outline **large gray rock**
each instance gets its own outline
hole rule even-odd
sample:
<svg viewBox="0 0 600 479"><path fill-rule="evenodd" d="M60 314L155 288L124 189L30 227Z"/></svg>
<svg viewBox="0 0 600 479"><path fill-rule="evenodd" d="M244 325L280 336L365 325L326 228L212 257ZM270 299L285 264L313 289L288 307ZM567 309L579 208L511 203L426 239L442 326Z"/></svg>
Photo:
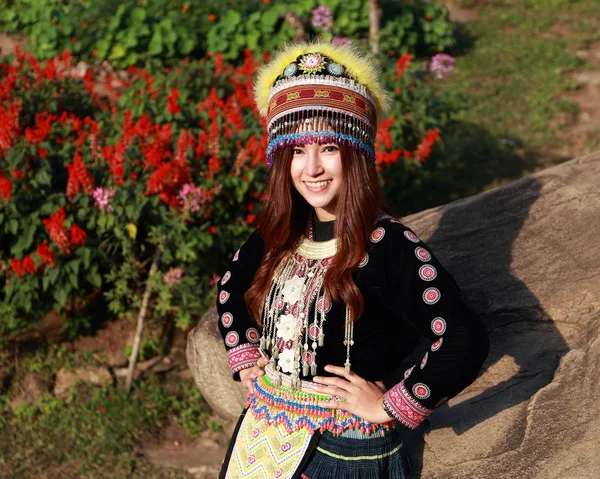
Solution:
<svg viewBox="0 0 600 479"><path fill-rule="evenodd" d="M429 245L446 268L451 272L474 307L482 316L490 332L491 352L479 379L449 403L439 408L419 430L407 433L404 439L415 468L411 477L427 479L467 478L563 478L582 479L600 476L600 331L600 152L570 161L484 193L403 218ZM226 409L229 418L241 408L243 396L230 380L215 313L211 311L189 336L188 360L204 396L220 415Z"/></svg>
<svg viewBox="0 0 600 479"><path fill-rule="evenodd" d="M186 351L187 361L195 381L201 392L203 397L215 413L228 421L234 421L239 415L246 401L247 393L240 383L233 380L228 366L227 354L218 327L218 315L214 306L200 321L198 325L189 333Z"/></svg>

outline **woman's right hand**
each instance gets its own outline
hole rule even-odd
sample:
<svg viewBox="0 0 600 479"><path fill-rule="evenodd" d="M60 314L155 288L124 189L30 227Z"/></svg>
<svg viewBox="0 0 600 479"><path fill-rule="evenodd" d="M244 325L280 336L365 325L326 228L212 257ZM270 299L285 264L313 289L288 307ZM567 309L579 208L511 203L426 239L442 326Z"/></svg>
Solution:
<svg viewBox="0 0 600 479"><path fill-rule="evenodd" d="M268 358L260 357L255 366L240 371L239 374L242 383L249 393L253 393L254 389L253 383L256 378L265 374L264 372L264 368L268 362Z"/></svg>

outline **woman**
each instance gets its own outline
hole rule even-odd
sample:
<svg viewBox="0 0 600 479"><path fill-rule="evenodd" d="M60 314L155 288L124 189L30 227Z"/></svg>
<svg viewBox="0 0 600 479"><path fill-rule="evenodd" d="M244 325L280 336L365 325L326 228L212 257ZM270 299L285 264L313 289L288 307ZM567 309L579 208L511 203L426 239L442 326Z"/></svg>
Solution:
<svg viewBox="0 0 600 479"><path fill-rule="evenodd" d="M349 45L335 47L327 43L299 44L284 49L260 73L255 87L257 106L266 117L269 139L267 162L270 168L266 188L266 198L258 220L258 228L233 257L218 286L219 326L226 346L232 375L249 389L249 401L237 425L220 473L222 478L408 478L408 464L399 435L400 428L415 428L437 407L474 381L488 352L488 341L484 326L468 306L458 286L416 234L385 211L376 171L374 148L377 120L388 111L388 96L378 81L379 73L374 64ZM403 364L421 334L432 343L418 365Z"/></svg>

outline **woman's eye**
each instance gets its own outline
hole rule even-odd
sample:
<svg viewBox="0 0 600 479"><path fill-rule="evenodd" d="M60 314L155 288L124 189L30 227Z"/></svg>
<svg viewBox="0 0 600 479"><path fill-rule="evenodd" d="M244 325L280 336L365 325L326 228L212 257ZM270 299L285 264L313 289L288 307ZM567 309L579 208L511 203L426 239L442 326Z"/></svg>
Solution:
<svg viewBox="0 0 600 479"><path fill-rule="evenodd" d="M299 149L293 149L293 155L302 154L303 151Z"/></svg>
<svg viewBox="0 0 600 479"><path fill-rule="evenodd" d="M340 149L336 146L328 146L324 148L324 151L329 152L334 152L339 150Z"/></svg>

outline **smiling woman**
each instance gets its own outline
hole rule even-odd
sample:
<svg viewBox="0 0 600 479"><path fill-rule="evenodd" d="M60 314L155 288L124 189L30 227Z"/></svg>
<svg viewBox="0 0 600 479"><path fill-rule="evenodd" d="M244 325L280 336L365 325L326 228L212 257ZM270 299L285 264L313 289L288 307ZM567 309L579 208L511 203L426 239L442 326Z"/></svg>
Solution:
<svg viewBox="0 0 600 479"><path fill-rule="evenodd" d="M410 467L398 432L404 428L415 428L439 405L460 392L475 379L488 350L487 335L481 322L469 307L455 282L416 234L391 215L383 202L374 160L374 145L377 120L385 113L388 99L378 81L378 69L349 45L295 44L277 55L260 73L256 85L257 104L267 119L269 142L266 158L270 167L266 188L266 197L255 232L233 256L218 286L219 326L226 346L232 375L249 389L248 403L238 422L219 477L224 478L378 478L407 479ZM418 365L403 363L415 346L420 334L432 344Z"/></svg>

